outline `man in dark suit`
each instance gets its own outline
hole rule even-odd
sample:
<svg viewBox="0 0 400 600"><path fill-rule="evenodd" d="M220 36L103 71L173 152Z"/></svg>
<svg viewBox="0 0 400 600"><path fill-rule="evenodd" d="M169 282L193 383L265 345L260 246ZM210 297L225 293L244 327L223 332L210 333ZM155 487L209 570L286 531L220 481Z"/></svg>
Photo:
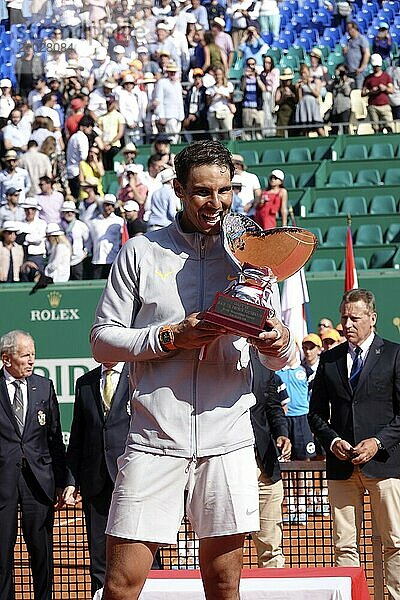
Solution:
<svg viewBox="0 0 400 600"><path fill-rule="evenodd" d="M400 600L400 345L381 338L375 333L376 312L374 295L370 291L359 289L344 293L340 307L343 332L347 341L322 354L314 383L310 405L309 421L312 430L318 436L326 451L328 487L334 522L335 560L337 566L359 566L358 544L362 518L362 507L364 492L368 489L372 508L383 544L387 587L393 599Z"/></svg>
<svg viewBox="0 0 400 600"><path fill-rule="evenodd" d="M79 490L83 501L90 559L92 595L103 586L105 571L105 531L111 498L117 471L117 459L123 453L129 428L130 416L128 370L124 363L104 364L88 372L77 380L76 385L74 412L67 455L67 464L68 468L67 485L63 495L66 504L74 504Z"/></svg>
<svg viewBox="0 0 400 600"><path fill-rule="evenodd" d="M260 530L252 534L257 551L259 567L284 567L285 561L282 548L282 505L284 494L278 458L278 451L283 460L290 460L291 445L288 435L288 424L279 395L274 372L261 365L254 351L251 349L251 361L253 372L253 392L256 397L256 403L251 409L250 414L255 438L257 462L259 469L258 478L259 486Z"/></svg>
<svg viewBox="0 0 400 600"><path fill-rule="evenodd" d="M62 491L65 484L65 448L63 443L57 399L52 382L46 378L33 374L35 355L34 341L29 334L21 331L11 331L0 338L0 356L4 366L0 372L0 529L1 533L0 550L0 600L13 600L15 596L13 581L13 560L17 531L18 505L21 512L22 530L30 557L35 600L50 600L52 593L52 577L53 567L52 544L55 497L56 507L60 506Z"/></svg>

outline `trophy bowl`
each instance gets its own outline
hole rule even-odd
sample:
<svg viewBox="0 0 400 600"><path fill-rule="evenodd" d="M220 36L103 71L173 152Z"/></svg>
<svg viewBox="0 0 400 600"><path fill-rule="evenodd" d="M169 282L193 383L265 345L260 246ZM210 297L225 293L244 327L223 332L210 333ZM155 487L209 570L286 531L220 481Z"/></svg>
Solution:
<svg viewBox="0 0 400 600"><path fill-rule="evenodd" d="M296 227L275 228L264 231L251 219L243 215L230 214L225 216L222 226L223 241L225 249L239 268L237 276L223 292L217 292L212 305L205 313L204 319L208 321L222 326L231 331L244 336L257 337L261 331L266 330L265 321L276 315L271 302L272 285L289 277L301 269L311 256L317 247L317 238L311 231Z"/></svg>

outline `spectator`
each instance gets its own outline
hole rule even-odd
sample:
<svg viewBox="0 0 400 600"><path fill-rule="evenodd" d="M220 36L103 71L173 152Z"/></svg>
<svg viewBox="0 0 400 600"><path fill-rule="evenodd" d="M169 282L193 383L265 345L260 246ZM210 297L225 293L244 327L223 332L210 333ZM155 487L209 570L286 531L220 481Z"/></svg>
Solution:
<svg viewBox="0 0 400 600"><path fill-rule="evenodd" d="M188 9L188 13L193 13L196 17L198 23L202 26L205 31L209 30L209 26L207 10L205 6L201 5L200 0L191 0L191 5Z"/></svg>
<svg viewBox="0 0 400 600"><path fill-rule="evenodd" d="M149 170L138 173L138 179L147 189L147 194L146 198L145 209L147 212L146 216L148 216L150 210L152 193L157 189L158 189L162 186L161 179L161 171L165 168L165 164L163 161L163 157L159 154L154 154L149 157L147 165L148 169Z"/></svg>
<svg viewBox="0 0 400 600"><path fill-rule="evenodd" d="M181 84L177 77L178 67L172 63L167 64L167 78L163 78L157 81L154 90L155 115L157 119L157 126L159 130L171 135L171 141L178 144L182 122L184 119L183 94Z"/></svg>
<svg viewBox="0 0 400 600"><path fill-rule="evenodd" d="M358 567L360 563L359 544L361 529L364 498L367 491L377 526L377 532L382 541L387 592L395 599L400 590L399 505L400 484L398 467L400 455L399 414L400 392L398 383L400 378L400 346L377 335L374 330L377 317L374 295L368 290L356 289L345 292L340 305L341 321L347 342L321 355L321 362L315 378L311 399L309 421L312 429L326 450L326 465L329 495L333 517L333 532L335 548L335 566Z"/></svg>
<svg viewBox="0 0 400 600"><path fill-rule="evenodd" d="M57 98L56 94L49 92L42 97L42 105L37 108L34 112L35 116L43 116L48 117L52 120L54 131L61 131L61 123L59 114L55 108L54 108L57 104Z"/></svg>
<svg viewBox="0 0 400 600"><path fill-rule="evenodd" d="M88 80L89 89L92 89L97 86L104 85L104 81L111 86L114 84L114 88L116 85L114 75L117 69L116 63L108 56L107 49L102 46L95 49L93 66L90 75L89 82ZM103 113L96 114L96 118L105 112L105 106L102 104ZM100 88L96 88L94 92L102 90ZM98 100L97 95L95 93L96 101ZM97 108L97 102L96 104L96 110ZM93 111L93 108L89 109Z"/></svg>
<svg viewBox="0 0 400 600"><path fill-rule="evenodd" d="M23 202L31 187L31 182L27 171L24 169L18 166L18 157L15 150L8 150L3 158L4 169L0 173L0 201L3 205L6 201L6 189L13 187L20 191L19 201Z"/></svg>
<svg viewBox="0 0 400 600"><path fill-rule="evenodd" d="M227 78L224 70L218 67L215 71L215 84L207 88L206 92L206 96L208 108L208 113L207 117L210 131L213 138L229 139L232 135L232 130L233 118L237 108L233 102L233 84Z"/></svg>
<svg viewBox="0 0 400 600"><path fill-rule="evenodd" d="M23 43L23 53L21 57L17 58L15 65L15 74L18 86L18 91L21 97L27 97L34 86L35 77L36 79L42 77L44 70L40 54L35 53L32 42L28 40Z"/></svg>
<svg viewBox="0 0 400 600"><path fill-rule="evenodd" d="M55 41L53 45L50 43L47 44L47 59L44 66L44 72L47 79L55 78L60 79L62 78L67 67L67 62L65 58L65 54L61 50L60 46L60 42Z"/></svg>
<svg viewBox="0 0 400 600"><path fill-rule="evenodd" d="M12 283L20 281L20 270L23 264L24 254L22 246L16 243L17 234L20 230L20 224L16 221L6 220L0 227L0 283Z"/></svg>
<svg viewBox="0 0 400 600"><path fill-rule="evenodd" d="M275 101L276 91L279 85L279 69L275 67L274 59L266 53L263 57L263 69L260 74L260 77L265 87L263 106L264 110L264 131L266 136L273 136L276 134L275 113Z"/></svg>
<svg viewBox="0 0 400 600"><path fill-rule="evenodd" d="M263 104L266 87L256 69L256 60L253 58L247 58L245 71L240 80L240 89L243 93L242 108L242 122L244 130L243 137L244 140L257 139L262 139L262 131L264 124L264 115Z"/></svg>
<svg viewBox="0 0 400 600"><path fill-rule="evenodd" d="M271 33L274 38L278 38L279 36L281 19L278 4L278 0L261 0L261 3L259 11L259 17L261 33L264 35Z"/></svg>
<svg viewBox="0 0 400 600"><path fill-rule="evenodd" d="M81 161L79 166L81 187L80 199L86 199L87 193L81 184L89 179L96 179L97 183L97 192L101 198L104 194L102 183L102 179L105 173L100 149L96 143L95 145L90 146L87 159Z"/></svg>
<svg viewBox="0 0 400 600"><path fill-rule="evenodd" d="M99 118L107 113L107 97L113 97L113 91L117 85L114 79L109 79L103 80L102 87L97 88L91 93L89 97L88 112L95 122L97 122Z"/></svg>
<svg viewBox="0 0 400 600"><path fill-rule="evenodd" d="M101 131L101 137L103 145L103 161L105 171L114 171L114 158L121 148L121 139L123 139L125 130L125 119L117 109L117 103L115 97L109 96L106 101L107 113L98 119L98 125Z"/></svg>
<svg viewBox="0 0 400 600"><path fill-rule="evenodd" d="M39 184L40 192L36 196L37 203L41 208L41 217L47 224L52 223L60 224L61 218L60 211L64 201L64 196L60 191L54 190L54 182L52 178L46 175L39 178Z"/></svg>
<svg viewBox="0 0 400 600"><path fill-rule="evenodd" d="M204 132L208 129L206 95L206 89L203 83L203 77L204 73L202 69L196 68L192 71L194 82L192 87L187 90L184 103L185 118L183 122L183 130L190 132L185 135L188 141L199 139L204 139L208 137L208 134ZM201 131L198 135L194 132Z"/></svg>
<svg viewBox="0 0 400 600"><path fill-rule="evenodd" d="M122 88L118 93L118 104L120 112L125 121L124 139L126 144L137 142L141 143L143 130L143 124L141 121L140 109L137 95L135 91L135 79L132 74L127 74L122 81Z"/></svg>
<svg viewBox="0 0 400 600"><path fill-rule="evenodd" d="M158 134L154 141L152 145L151 152L153 154L158 154L162 157L162 161L165 167L169 167L173 168L175 155L171 151L171 140L169 136L165 134Z"/></svg>
<svg viewBox="0 0 400 600"><path fill-rule="evenodd" d="M121 236L123 223L123 219L114 214L116 199L113 194L105 194L102 206L101 214L87 222L90 234L92 249L92 279L106 279L121 246Z"/></svg>
<svg viewBox="0 0 400 600"><path fill-rule="evenodd" d="M248 171L243 158L240 154L233 154L232 159L235 171L235 178L242 183L241 197L245 206L248 205L252 206L247 211L249 216L254 215L254 206L260 197L261 195L261 188L258 176Z"/></svg>
<svg viewBox="0 0 400 600"><path fill-rule="evenodd" d="M392 39L389 30L389 26L386 22L382 22L379 24L379 28L372 45L372 52L375 54L379 54L382 58L383 63L387 69L390 64L392 49Z"/></svg>
<svg viewBox="0 0 400 600"><path fill-rule="evenodd" d="M348 68L348 76L355 80L355 85L358 90L362 88L366 70L370 59L370 52L368 39L364 36L360 34L357 23L353 21L348 21L346 27L348 38L347 43L343 47L343 52L345 63Z"/></svg>
<svg viewBox="0 0 400 600"><path fill-rule="evenodd" d="M123 215L127 227L129 238L135 237L136 229L136 222L138 218L140 208L138 203L133 200L128 200L123 206ZM146 232L147 230L147 223L146 225Z"/></svg>
<svg viewBox="0 0 400 600"><path fill-rule="evenodd" d="M210 67L214 70L217 68L221 68L228 76L228 67L227 58L224 51L215 43L214 38L212 32L204 32L204 43L203 47L204 55L204 63L202 66L204 71L209 69Z"/></svg>
<svg viewBox="0 0 400 600"><path fill-rule="evenodd" d="M348 70L346 64L342 64L337 66L334 77L327 83L327 90L333 94L332 107L328 116L325 113L324 118L325 121L329 120L332 124L331 131L332 136L340 132L339 124L342 124L342 128L341 132L345 134L349 134L349 123L351 115L351 92L355 83L353 79L348 77Z"/></svg>
<svg viewBox="0 0 400 600"><path fill-rule="evenodd" d="M2 599L14 598L13 569L18 513L18 507L21 512L21 519L24 524L23 535L27 546L36 597L44 600L52 597L53 564L52 548L54 513L61 505L62 491L65 485L65 448L63 443L58 404L52 381L33 373L35 358L35 346L32 337L23 331L9 331L0 338L0 355L3 366L0 372L0 454L2 466L0 473L0 524L2 541L0 545L0 586ZM32 400L35 408L31 409Z"/></svg>
<svg viewBox="0 0 400 600"><path fill-rule="evenodd" d="M47 86L46 80L43 76L39 76L34 78L32 88L27 96L27 100L28 104L34 112L42 105L42 98L51 91Z"/></svg>
<svg viewBox="0 0 400 600"><path fill-rule="evenodd" d="M367 110L371 125L375 133L382 132L385 128L387 132L394 132L394 124L389 100L389 96L394 90L391 78L387 73L382 70L382 57L378 54L372 54L370 62L374 72L365 78L362 90L361 95L368 98L368 105Z"/></svg>
<svg viewBox="0 0 400 600"><path fill-rule="evenodd" d="M41 116L35 118L32 127L32 132L29 138L30 140L34 140L38 145L39 150L42 151L42 147L46 139L50 137L56 140L53 123L50 118L46 117L39 117Z"/></svg>
<svg viewBox="0 0 400 600"><path fill-rule="evenodd" d="M214 17L211 23L211 32L212 32L215 44L221 48L227 58L227 65L229 69L232 66L234 57L234 49L232 39L229 33L226 32L226 23L223 17L224 16L224 12L221 5L214 0L212 0L210 4L205 7L210 11L208 7L217 6L222 10L222 14Z"/></svg>
<svg viewBox="0 0 400 600"><path fill-rule="evenodd" d="M302 361L302 366L305 368L306 372L309 390L311 390L313 381L319 364L320 355L322 351L322 342L320 337L314 333L306 335L302 341L302 348L304 357Z"/></svg>
<svg viewBox="0 0 400 600"><path fill-rule="evenodd" d="M325 136L323 121L321 115L320 105L321 91L321 83L319 79L312 79L309 67L303 63L300 67L300 78L296 85L298 96L298 101L295 112L295 124L300 126L300 131L302 135L308 135L311 131L316 130L319 136Z"/></svg>
<svg viewBox="0 0 400 600"><path fill-rule="evenodd" d="M241 195L242 189L242 184L240 179L236 174L232 179L232 199L231 212L237 214L241 214L245 215L249 212L252 207L252 203L247 201L247 203L243 200Z"/></svg>
<svg viewBox="0 0 400 600"><path fill-rule="evenodd" d="M268 45L264 41L259 34L255 26L249 26L246 31L242 41L238 49L242 55L244 60L247 65L250 58L255 61L257 67L261 67L263 63L263 55L268 51Z"/></svg>
<svg viewBox="0 0 400 600"><path fill-rule="evenodd" d="M37 142L31 139L28 143L28 151L19 158L19 166L27 171L31 182L31 186L29 192L29 196L34 196L39 193L39 181L42 176L52 177L52 166L49 157L44 153L39 151Z"/></svg>
<svg viewBox="0 0 400 600"><path fill-rule="evenodd" d="M89 240L89 230L86 224L76 217L79 213L74 202L70 201L65 201L61 208L61 224L66 236L70 243L72 248L72 252L70 262L70 271L69 280L82 280L84 275L84 262L88 254L87 248Z"/></svg>
<svg viewBox="0 0 400 600"><path fill-rule="evenodd" d="M256 403L251 409L250 413L255 439L255 445L258 468L258 477L260 520L260 530L252 535L257 551L259 568L284 568L285 561L282 545L282 506L284 493L278 460L289 461L291 452L291 443L288 437L288 423L279 396L274 372L265 368L260 362L252 349L250 354L253 371L253 392L256 398Z"/></svg>
<svg viewBox="0 0 400 600"><path fill-rule="evenodd" d="M226 14L230 16L232 20L232 39L234 48L239 48L246 31L248 25L249 11L253 3L252 0L234 0L226 10Z"/></svg>
<svg viewBox="0 0 400 600"><path fill-rule="evenodd" d="M78 131L79 122L82 118L84 114L85 109L85 105L82 99L78 98L74 98L69 105L70 114L66 120L65 125L65 135L67 139L72 135Z"/></svg>
<svg viewBox="0 0 400 600"><path fill-rule="evenodd" d="M130 403L128 370L123 363L106 363L90 371L78 379L76 385L74 411L67 457L68 473L67 478L68 486L64 489L63 497L67 505L76 505L78 493L82 495L90 559L91 597L103 586L104 582L106 554L105 531L111 498L117 471L117 458L123 453L125 442L129 428L130 414Z"/></svg>
<svg viewBox="0 0 400 600"><path fill-rule="evenodd" d="M293 83L294 73L290 67L284 67L280 75L280 84L276 91L275 98L275 103L277 107L277 136L284 137L287 132L287 127L293 125L295 116L295 112L298 100L298 88Z"/></svg>
<svg viewBox="0 0 400 600"><path fill-rule="evenodd" d="M14 150L21 153L26 151L28 142L31 132L31 126L26 120L22 120L22 111L16 108L10 112L8 124L3 129L3 138L4 148L7 150Z"/></svg>
<svg viewBox="0 0 400 600"><path fill-rule="evenodd" d="M46 229L46 237L49 244L48 260L44 270L44 276L51 278L54 283L69 281L70 271L70 263L72 251L71 245L66 236L64 231L58 223L48 223Z"/></svg>
<svg viewBox="0 0 400 600"><path fill-rule="evenodd" d="M181 69L181 57L170 34L169 26L163 22L158 22L156 28L156 41L148 45L149 52L155 61L158 61L162 52L166 52L170 56L170 61L177 65Z"/></svg>
<svg viewBox="0 0 400 600"><path fill-rule="evenodd" d="M207 11L208 21L211 26L211 30L215 23L215 19L219 19L223 21L224 13L225 15L224 7L216 0L210 0L204 4ZM221 31L225 31L225 22L221 29Z"/></svg>
<svg viewBox="0 0 400 600"><path fill-rule="evenodd" d="M21 281L30 282L34 281L36 277L39 273L43 273L45 265L46 249L45 241L46 235L46 221L40 219L38 214L41 209L37 202L36 198L30 198L21 203L21 207L25 212L25 219L21 231L25 234L23 243L24 249L24 264L21 270Z"/></svg>
<svg viewBox="0 0 400 600"><path fill-rule="evenodd" d="M25 218L25 214L23 208L19 205L20 190L14 187L10 187L6 189L5 193L6 203L0 206L0 228L5 221L10 221L14 222L19 221L23 221Z"/></svg>
<svg viewBox="0 0 400 600"><path fill-rule="evenodd" d="M310 65L309 69L310 73L310 77L315 81L317 78L320 82L320 95L323 100L326 96L327 91L326 87L328 80L328 72L327 68L323 63L323 55L321 49L316 47L312 49L309 55L310 57Z"/></svg>
<svg viewBox="0 0 400 600"><path fill-rule="evenodd" d="M320 338L322 335L322 333L328 329L334 329L334 327L333 323L330 319L326 317L322 317L319 321L318 325L317 332Z"/></svg>
<svg viewBox="0 0 400 600"><path fill-rule="evenodd" d="M329 350L340 344L340 334L336 329L332 328L330 329L326 329L321 333L321 337L323 349L325 351Z"/></svg>
<svg viewBox="0 0 400 600"><path fill-rule="evenodd" d="M145 209L145 205L148 194L148 188L139 180L143 173L141 166L133 163L125 167L125 174L127 178L127 185L122 188L119 193L119 199L123 202L130 200L137 202L140 208L140 218L144 217Z"/></svg>
<svg viewBox="0 0 400 600"><path fill-rule="evenodd" d="M170 168L166 168L161 173L161 177L162 187L152 193L151 206L148 222L148 230L153 231L167 226L174 221L177 211L180 207L180 202L175 193L173 187L173 181L175 177L175 172Z"/></svg>
<svg viewBox="0 0 400 600"><path fill-rule="evenodd" d="M0 88L1 92L0 101L0 118L4 118L8 119L12 110L13 110L15 106L15 102L13 98L12 89L12 85L11 80L7 78L0 79Z"/></svg>
<svg viewBox="0 0 400 600"><path fill-rule="evenodd" d="M284 172L279 169L274 169L271 173L268 179L268 188L262 192L260 197L255 206L255 213L254 220L264 231L276 227L276 217L279 211L283 227L287 227L288 203L288 193L284 186Z"/></svg>
<svg viewBox="0 0 400 600"><path fill-rule="evenodd" d="M89 141L88 136L92 134L94 123L93 119L89 116L85 116L80 120L79 124L78 131L72 135L67 144L66 157L66 169L69 187L72 195L76 200L79 198L80 192L80 162L87 160L89 149Z"/></svg>
<svg viewBox="0 0 400 600"><path fill-rule="evenodd" d="M393 120L400 120L400 67L398 62L387 69L387 74L391 77L393 86L393 92L389 96L389 100L392 112Z"/></svg>
<svg viewBox="0 0 400 600"><path fill-rule="evenodd" d="M87 224L92 219L98 216L101 212L100 206L101 202L101 198L98 192L98 180L94 177L88 177L85 181L81 182L81 188L86 192L86 196L79 204L79 219Z"/></svg>

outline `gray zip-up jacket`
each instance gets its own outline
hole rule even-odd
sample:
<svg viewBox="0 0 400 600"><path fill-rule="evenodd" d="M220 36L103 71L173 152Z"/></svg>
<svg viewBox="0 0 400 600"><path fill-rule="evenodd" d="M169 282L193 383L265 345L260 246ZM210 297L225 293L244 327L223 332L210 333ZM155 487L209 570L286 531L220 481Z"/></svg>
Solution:
<svg viewBox="0 0 400 600"><path fill-rule="evenodd" d="M98 362L130 362L131 383L133 388L131 425L126 444L131 448L146 451L190 458L223 454L253 444L253 433L248 409L256 402L252 390L252 375L249 357L249 347L245 339L234 335L225 335L208 345L203 360L199 359L200 349L164 352L157 337L161 326L181 322L187 315L207 309L212 303L216 292L224 289L229 282L228 277L236 274L237 267L224 250L219 236L209 236L198 233L187 234L182 232L178 218L169 227L129 240L122 248L112 268L108 282L99 303L91 336L93 355ZM293 341L279 359L260 355L261 360L273 370L282 368L293 351ZM273 303L279 316L279 292L275 284Z"/></svg>

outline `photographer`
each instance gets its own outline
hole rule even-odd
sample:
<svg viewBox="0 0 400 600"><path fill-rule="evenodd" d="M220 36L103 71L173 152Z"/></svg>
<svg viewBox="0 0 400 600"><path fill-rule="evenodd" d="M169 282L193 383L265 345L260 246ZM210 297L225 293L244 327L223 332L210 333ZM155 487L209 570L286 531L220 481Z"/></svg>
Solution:
<svg viewBox="0 0 400 600"><path fill-rule="evenodd" d="M325 122L332 122L331 134L336 135L339 131L339 124L342 124L342 133L349 134L349 123L351 112L351 102L350 95L355 86L355 81L348 74L348 67L344 64L339 64L336 69L334 77L327 83L327 90L332 92L333 98L332 108L325 114L324 118Z"/></svg>
<svg viewBox="0 0 400 600"><path fill-rule="evenodd" d="M255 26L249 26L242 41L242 42L238 48L239 52L241 52L243 57L243 62L246 63L250 59L254 59L258 67L262 68L263 62L263 57L268 50L269 47L260 36Z"/></svg>
<svg viewBox="0 0 400 600"><path fill-rule="evenodd" d="M266 87L262 81L256 69L256 62L254 58L249 58L246 62L246 66L240 82L240 89L243 93L242 116L242 124L245 131L243 135L243 140L258 139L262 139L262 135L261 131L264 123L264 114L263 107L264 101L263 97Z"/></svg>

